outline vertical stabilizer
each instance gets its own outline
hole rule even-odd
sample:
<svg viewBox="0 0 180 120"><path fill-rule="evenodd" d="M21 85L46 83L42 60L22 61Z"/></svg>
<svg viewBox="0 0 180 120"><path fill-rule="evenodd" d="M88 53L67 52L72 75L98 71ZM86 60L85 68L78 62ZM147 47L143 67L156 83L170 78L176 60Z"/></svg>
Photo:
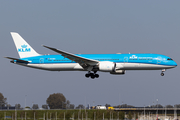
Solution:
<svg viewBox="0 0 180 120"><path fill-rule="evenodd" d="M22 58L35 56L39 56L39 54L25 41L18 33L12 32L11 33L12 37L14 41L16 48L21 59Z"/></svg>

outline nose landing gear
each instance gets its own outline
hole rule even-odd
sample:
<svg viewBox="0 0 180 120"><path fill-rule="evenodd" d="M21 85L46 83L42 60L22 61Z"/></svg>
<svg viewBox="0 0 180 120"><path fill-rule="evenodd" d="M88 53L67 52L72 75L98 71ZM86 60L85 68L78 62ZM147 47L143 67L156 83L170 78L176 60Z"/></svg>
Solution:
<svg viewBox="0 0 180 120"><path fill-rule="evenodd" d="M90 76L92 79L100 77L98 76L100 75L95 73L98 71L96 71L93 73L92 73L89 71L86 75L85 73L85 77L89 78Z"/></svg>
<svg viewBox="0 0 180 120"><path fill-rule="evenodd" d="M164 76L164 72L167 70L163 69L161 73L161 76Z"/></svg>

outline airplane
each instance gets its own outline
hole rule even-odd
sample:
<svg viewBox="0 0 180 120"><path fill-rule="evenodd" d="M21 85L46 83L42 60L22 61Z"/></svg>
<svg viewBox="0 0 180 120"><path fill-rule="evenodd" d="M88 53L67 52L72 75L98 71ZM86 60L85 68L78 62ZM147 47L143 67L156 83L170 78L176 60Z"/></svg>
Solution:
<svg viewBox="0 0 180 120"><path fill-rule="evenodd" d="M55 52L60 53L57 55L43 55L36 52L19 34L15 32L11 32L11 34L20 58L4 57L12 60L9 62L16 64L28 67L39 69L53 71L86 71L89 73L85 74L85 77L94 79L99 77L99 74L97 74L97 71L104 72L108 72L113 75L124 75L126 71L131 70L161 70L161 76L164 76L164 72L168 69L174 68L178 65L177 64L174 60L167 56L159 54L126 54L116 53L118 54L74 54L67 52L51 47L50 47L43 45L43 47L47 48Z"/></svg>

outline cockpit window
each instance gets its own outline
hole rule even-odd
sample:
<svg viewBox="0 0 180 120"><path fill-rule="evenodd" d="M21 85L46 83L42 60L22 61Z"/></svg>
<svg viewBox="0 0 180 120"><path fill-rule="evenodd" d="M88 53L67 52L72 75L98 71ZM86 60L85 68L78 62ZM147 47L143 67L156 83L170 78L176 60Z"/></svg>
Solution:
<svg viewBox="0 0 180 120"><path fill-rule="evenodd" d="M174 60L170 58L169 58L166 60Z"/></svg>

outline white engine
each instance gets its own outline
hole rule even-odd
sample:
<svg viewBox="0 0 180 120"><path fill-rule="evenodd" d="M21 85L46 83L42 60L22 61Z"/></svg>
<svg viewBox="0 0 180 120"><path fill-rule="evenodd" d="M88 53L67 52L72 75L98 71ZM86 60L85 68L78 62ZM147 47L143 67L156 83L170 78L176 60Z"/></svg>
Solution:
<svg viewBox="0 0 180 120"><path fill-rule="evenodd" d="M99 65L99 70L105 72L110 72L110 74L118 75L123 74L125 74L125 70L121 70L119 69L124 67L120 64L106 61L104 62L100 62Z"/></svg>
<svg viewBox="0 0 180 120"><path fill-rule="evenodd" d="M113 72L115 70L116 64L115 63L106 61L107 62L100 62L99 65L99 70L105 72Z"/></svg>

